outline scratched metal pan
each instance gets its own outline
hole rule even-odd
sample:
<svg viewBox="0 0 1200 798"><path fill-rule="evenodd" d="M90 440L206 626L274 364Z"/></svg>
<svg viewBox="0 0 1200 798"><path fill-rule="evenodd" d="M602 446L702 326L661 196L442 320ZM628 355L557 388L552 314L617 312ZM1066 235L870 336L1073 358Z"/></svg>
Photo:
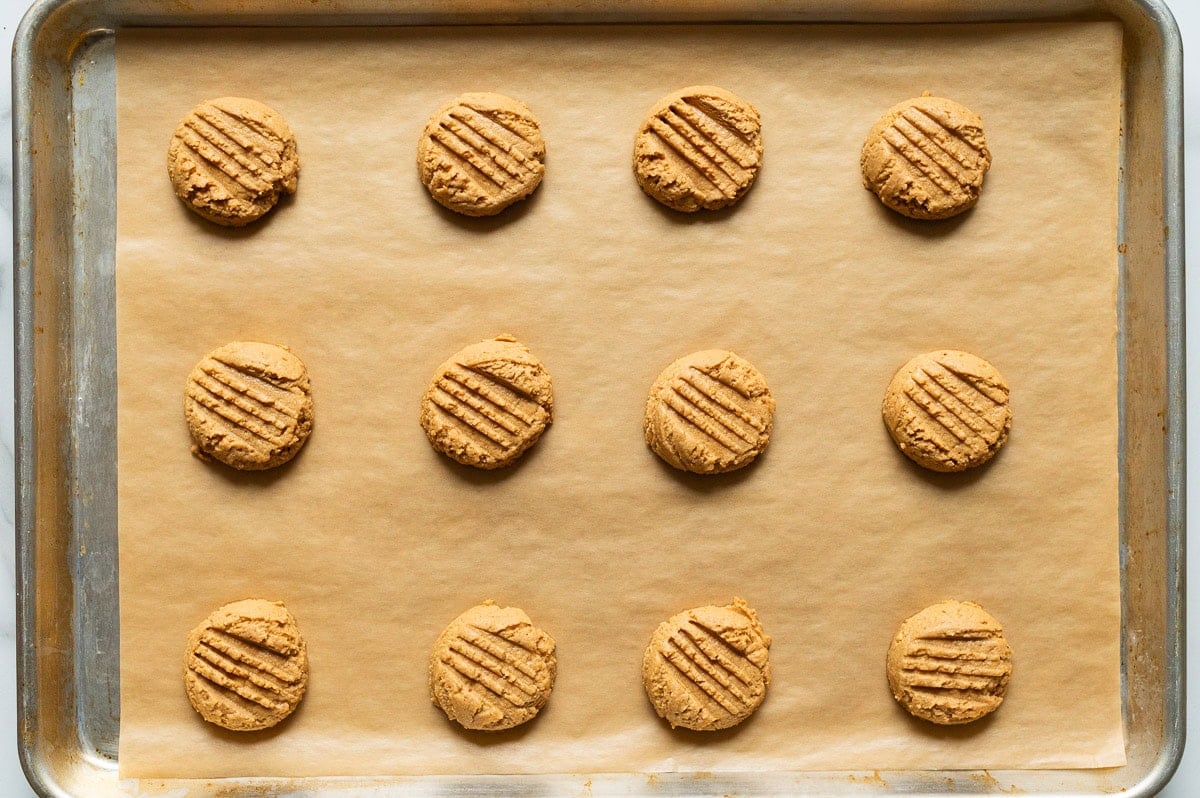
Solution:
<svg viewBox="0 0 1200 798"><path fill-rule="evenodd" d="M526 794L974 794L992 792L1152 795L1168 780L1183 748L1184 397L1181 42L1163 0L542 0L206 0L40 0L28 13L16 34L13 68L17 450L18 745L24 769L35 789L46 796L185 795L229 794L331 796ZM119 730L114 277L115 213L115 30L129 26L284 26L656 22L864 23L1022 21L1115 18L1124 25L1125 87L1121 174L1120 428L1124 718L1128 765L1104 770L981 771L795 772L707 775L638 774L267 780L120 784L116 775Z"/></svg>

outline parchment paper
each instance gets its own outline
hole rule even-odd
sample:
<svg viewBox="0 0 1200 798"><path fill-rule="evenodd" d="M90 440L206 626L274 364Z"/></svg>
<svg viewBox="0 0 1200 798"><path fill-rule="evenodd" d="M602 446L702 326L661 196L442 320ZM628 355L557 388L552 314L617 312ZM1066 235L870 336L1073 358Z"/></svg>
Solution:
<svg viewBox="0 0 1200 798"><path fill-rule="evenodd" d="M485 28L291 32L123 30L118 35L119 175L118 275L121 672L120 774L124 777L703 770L1106 767L1124 762L1120 714L1116 350L1116 188L1121 87L1119 26L1092 24L939 27ZM192 458L181 406L185 375L206 351L237 338L287 343L311 368L317 422L310 442L291 466L248 476ZM520 337L551 370L557 391L555 424L516 469L489 475L458 467L432 452L417 422L418 400L436 365L463 345L507 331ZM680 609L745 596L772 636L773 684L757 716L720 735L672 732L656 718L640 687L640 656L654 625ZM298 194L253 228L229 232L200 220L175 200L165 172L166 145L177 120L199 100L230 94L254 97L280 110L296 132L302 163ZM309 643L311 688L297 714L271 733L235 735L205 724L188 706L180 673L186 632L219 604L253 595L287 602ZM715 82L754 102L764 118L765 167L741 206L718 214L678 216L643 196L630 173L633 134L647 108L670 89ZM671 359L708 346L731 348L760 367L779 402L771 445L755 466L722 478L685 477L659 462L642 443L641 416L649 384ZM460 611L486 598L522 607L558 641L559 681L542 716L513 734L460 733L428 700L427 659L436 634ZM548 148L546 181L533 198L495 220L464 220L435 206L416 179L415 141L430 111L465 90L496 90L524 100L540 118ZM857 157L866 131L885 108L924 89L959 100L983 116L994 161L978 208L953 222L909 223L861 188ZM934 475L906 461L880 421L881 395L893 372L915 353L949 346L988 357L1012 385L1013 437L991 465L964 475ZM942 730L908 718L888 694L884 654L901 619L946 597L979 601L1003 623L1015 654L1009 698L989 721Z"/></svg>

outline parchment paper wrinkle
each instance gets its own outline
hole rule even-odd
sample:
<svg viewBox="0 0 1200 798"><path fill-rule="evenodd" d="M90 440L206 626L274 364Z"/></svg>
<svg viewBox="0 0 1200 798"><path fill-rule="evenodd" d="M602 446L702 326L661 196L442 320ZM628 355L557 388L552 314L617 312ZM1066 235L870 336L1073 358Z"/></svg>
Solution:
<svg viewBox="0 0 1200 798"><path fill-rule="evenodd" d="M704 770L1108 767L1124 762L1120 709L1116 348L1116 235L1121 36L1117 23L957 26L464 27L372 30L122 30L117 34L119 465L122 778ZM207 350L237 339L287 344L311 369L316 425L305 450L278 473L245 476L191 457L181 401L187 371ZM727 602L737 594L754 606L773 638L771 691L754 719L718 741L672 732L656 718L639 685L640 654L657 622L686 607ZM493 476L465 472L431 450L416 420L421 392L447 351L506 332L534 349L555 381L555 424L515 469ZM204 725L185 699L180 664L187 632L214 607L246 596L286 601L309 640L311 687L299 711L274 734L236 737ZM201 99L247 95L275 107L295 129L302 164L299 192L249 229L224 231L195 217L174 198L165 170L166 145L178 119ZM763 116L764 166L755 188L734 210L683 219L641 194L629 166L634 131L655 99L686 84L718 84L753 102ZM455 732L427 697L429 647L449 618L487 597L526 609L559 643L559 682L542 716L504 740ZM641 440L645 393L666 362L714 346L746 356L765 374L778 404L772 443L754 466L723 478L687 477L661 464ZM462 91L498 91L523 100L540 118L548 148L546 179L538 194L495 220L459 220L428 199L415 173L415 141L431 109ZM861 187L857 158L867 129L887 107L927 89L981 113L994 161L977 208L949 223L904 221ZM883 661L900 620L946 597L979 602L1003 624L1015 655L1010 694L994 718L968 729L937 731L911 721L889 696ZM916 353L939 348L967 349L995 363L1012 386L1013 436L992 464L962 476L925 474L895 449L879 417L883 391L895 370Z"/></svg>

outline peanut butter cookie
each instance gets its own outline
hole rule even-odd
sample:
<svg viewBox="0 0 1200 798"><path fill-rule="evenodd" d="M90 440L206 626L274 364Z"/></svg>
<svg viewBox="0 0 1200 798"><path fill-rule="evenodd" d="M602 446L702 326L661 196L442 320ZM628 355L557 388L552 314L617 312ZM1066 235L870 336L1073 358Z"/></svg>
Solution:
<svg viewBox="0 0 1200 798"><path fill-rule="evenodd" d="M297 454L309 436L313 423L313 406L308 372L303 362L285 347L259 342L233 342L210 352L193 368L187 380L184 405L185 417L194 442L193 453L202 459L213 458L238 470L265 470L284 464Z"/></svg>
<svg viewBox="0 0 1200 798"><path fill-rule="evenodd" d="M775 403L764 378L749 362L726 350L703 350L676 360L662 371L651 388L645 409L644 440L656 454L675 468L699 474L725 473L747 466L767 445L771 433Z"/></svg>
<svg viewBox="0 0 1200 798"><path fill-rule="evenodd" d="M754 611L739 597L727 606L704 606L681 612L659 625L654 632L643 658L643 682L648 697L658 715L668 721L672 728L680 726L694 730L716 730L735 726L753 714L762 702L770 682L769 647L772 640L764 632Z"/></svg>
<svg viewBox="0 0 1200 798"><path fill-rule="evenodd" d="M472 217L492 216L533 193L543 179L546 150L538 122L525 104L504 95L493 93L466 93L438 108L430 118L418 142L417 162L420 179L436 202L451 210Z"/></svg>
<svg viewBox="0 0 1200 798"><path fill-rule="evenodd" d="M727 90L717 86L690 86L663 97L651 109L636 134L633 159L634 170L639 185L650 196L676 211L693 212L701 209L714 210L734 204L747 192L758 175L763 154L759 113L755 107Z"/></svg>
<svg viewBox="0 0 1200 798"><path fill-rule="evenodd" d="M524 611L511 607L500 607L488 601L465 611L450 623L436 641L430 664L430 689L433 702L451 719L468 729L490 731L509 729L531 720L549 700L556 676L555 641L535 625Z"/></svg>
<svg viewBox="0 0 1200 798"><path fill-rule="evenodd" d="M503 335L494 339L467 346L439 366L421 401L420 422L434 449L463 464L483 469L497 469L512 464L537 441L553 418L553 389L550 376L538 359L512 336Z"/></svg>
<svg viewBox="0 0 1200 798"><path fill-rule="evenodd" d="M943 219L962 213L976 204L991 160L980 117L955 101L926 95L903 102L889 109L869 131L861 155L861 166L865 187L872 191L891 209L914 219Z"/></svg>
<svg viewBox="0 0 1200 798"><path fill-rule="evenodd" d="M274 727L296 709L305 693L308 675L306 644L299 632L295 619L282 603L256 599L247 599L224 605L213 612L191 632L188 638L184 667L185 689L191 705L206 721L234 731L254 731Z"/></svg>
<svg viewBox="0 0 1200 798"><path fill-rule="evenodd" d="M886 391L883 403L883 418L894 441L907 456L924 467L941 472L961 471L988 462L1007 440L1011 426L1011 412L1008 386L998 371L987 361L969 353L953 350L939 350L917 356L904 365L894 376Z"/></svg>
<svg viewBox="0 0 1200 798"><path fill-rule="evenodd" d="M942 725L962 724L978 720L998 708L1004 699L1012 671L1011 651L999 623L976 603L957 601L945 601L930 606L905 620L892 641L887 656L887 677L893 696L911 715Z"/></svg>
<svg viewBox="0 0 1200 798"><path fill-rule="evenodd" d="M177 195L193 211L208 220L224 226L242 227L261 217L275 206L281 195L294 193L297 189L299 162L295 137L283 117L273 109L254 100L237 97L224 97L204 102L197 106L180 122L171 139L168 151L168 173Z"/></svg>

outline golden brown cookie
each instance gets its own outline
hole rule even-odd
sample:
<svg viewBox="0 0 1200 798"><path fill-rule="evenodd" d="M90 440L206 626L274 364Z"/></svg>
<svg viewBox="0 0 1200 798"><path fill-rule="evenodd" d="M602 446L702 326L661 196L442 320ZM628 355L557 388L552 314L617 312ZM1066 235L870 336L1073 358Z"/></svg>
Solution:
<svg viewBox="0 0 1200 798"><path fill-rule="evenodd" d="M502 335L494 339L467 346L438 367L421 403L420 422L434 448L462 464L484 469L494 469L512 464L537 441L553 418L553 389L550 376L538 359L512 336Z"/></svg>
<svg viewBox="0 0 1200 798"><path fill-rule="evenodd" d="M941 472L961 471L988 462L1007 440L1011 425L1008 385L990 362L969 353L953 350L939 350L917 356L900 368L887 388L883 403L883 418L894 441L907 456L924 467Z"/></svg>
<svg viewBox="0 0 1200 798"><path fill-rule="evenodd" d="M514 203L527 197L537 188L543 178L546 150L538 122L526 104L497 93L466 93L441 106L430 118L418 141L417 162L420 179L438 203L455 212L474 217L495 215Z"/></svg>
<svg viewBox="0 0 1200 798"><path fill-rule="evenodd" d="M948 725L967 723L978 719L997 709L1003 701L1012 671L1011 651L999 623L978 605L970 602L944 601L925 608L902 623L889 648L887 659L887 677L894 697L910 714L934 723Z"/></svg>
<svg viewBox="0 0 1200 798"><path fill-rule="evenodd" d="M644 438L649 447L666 462L678 469L700 474L724 473L746 466L764 450L771 434L775 403L764 378L749 362L726 350L703 350L676 360L660 373L650 390L644 417Z"/></svg>
<svg viewBox="0 0 1200 798"><path fill-rule="evenodd" d="M682 612L658 625L643 656L643 680L646 693L659 716L667 720L673 728L679 726L694 730L716 730L735 726L753 714L763 701L770 680L769 647L772 640L764 632L754 611L739 597L727 606L703 606Z"/></svg>
<svg viewBox="0 0 1200 798"><path fill-rule="evenodd" d="M450 623L435 642L429 673L432 700L451 719L468 729L490 731L509 729L531 720L548 701L556 678L555 640L533 624L527 614L518 608L502 607L488 601L465 611Z"/></svg>
<svg viewBox="0 0 1200 798"><path fill-rule="evenodd" d="M732 93L716 86L691 86L665 96L652 107L635 136L633 163L638 183L647 194L672 209L688 212L719 209L736 203L751 187L760 169L763 151L759 113L755 107Z"/></svg>
<svg viewBox="0 0 1200 798"><path fill-rule="evenodd" d="M187 379L184 406L186 420L194 442L193 453L202 459L213 458L238 470L264 470L284 464L293 458L305 443L312 429L313 409L308 372L303 362L285 347L259 342L233 342L210 352L194 367Z"/></svg>
<svg viewBox="0 0 1200 798"><path fill-rule="evenodd" d="M955 101L926 95L903 102L889 109L869 131L861 155L861 167L865 186L872 191L891 209L914 219L944 219L958 214L976 205L991 159L979 116Z"/></svg>
<svg viewBox="0 0 1200 798"><path fill-rule="evenodd" d="M184 665L185 690L192 707L207 721L234 731L254 731L274 727L297 708L306 690L308 674L306 644L299 632L295 619L282 603L258 599L246 599L222 606L209 615L189 634Z"/></svg>
<svg viewBox="0 0 1200 798"><path fill-rule="evenodd" d="M243 226L261 217L275 205L282 194L293 194L297 188L299 165L296 140L286 121L272 108L253 100L236 97L223 97L201 103L182 120L173 134L168 151L168 172L176 193L189 208L210 221L227 226Z"/></svg>

